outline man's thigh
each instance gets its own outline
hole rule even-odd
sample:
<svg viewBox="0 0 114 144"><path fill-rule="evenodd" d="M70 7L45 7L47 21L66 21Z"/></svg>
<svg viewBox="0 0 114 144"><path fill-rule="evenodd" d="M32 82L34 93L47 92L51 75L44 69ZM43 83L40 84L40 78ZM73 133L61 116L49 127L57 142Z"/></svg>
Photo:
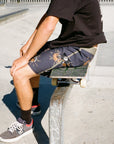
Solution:
<svg viewBox="0 0 114 144"><path fill-rule="evenodd" d="M30 68L37 74L41 74L51 70L52 69L57 67L61 65L62 60L61 58L62 52L62 48L59 48L55 49L48 49L39 54L32 59L29 63Z"/></svg>

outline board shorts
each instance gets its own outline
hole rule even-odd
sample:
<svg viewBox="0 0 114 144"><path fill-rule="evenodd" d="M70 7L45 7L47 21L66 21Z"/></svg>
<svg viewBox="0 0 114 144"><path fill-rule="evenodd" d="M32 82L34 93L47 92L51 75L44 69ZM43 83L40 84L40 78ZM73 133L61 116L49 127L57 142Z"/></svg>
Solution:
<svg viewBox="0 0 114 144"><path fill-rule="evenodd" d="M47 42L39 51L29 62L28 64L33 71L37 74L39 74L45 76L49 76L50 73L52 69L64 67L76 67L80 66L85 65L89 62L91 61L94 56L95 50L93 48L95 47L89 48L81 48L73 46L62 47L52 48L49 47L49 42Z"/></svg>

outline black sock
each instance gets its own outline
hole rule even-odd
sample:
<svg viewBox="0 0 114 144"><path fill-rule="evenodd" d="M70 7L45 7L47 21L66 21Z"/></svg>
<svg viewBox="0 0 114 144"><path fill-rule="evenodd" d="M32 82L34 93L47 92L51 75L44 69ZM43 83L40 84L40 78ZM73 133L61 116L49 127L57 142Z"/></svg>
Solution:
<svg viewBox="0 0 114 144"><path fill-rule="evenodd" d="M30 124L31 122L31 109L26 111L25 110L21 110L21 118L26 121L27 124Z"/></svg>
<svg viewBox="0 0 114 144"><path fill-rule="evenodd" d="M39 88L33 88L33 98L32 105L38 105L38 94Z"/></svg>

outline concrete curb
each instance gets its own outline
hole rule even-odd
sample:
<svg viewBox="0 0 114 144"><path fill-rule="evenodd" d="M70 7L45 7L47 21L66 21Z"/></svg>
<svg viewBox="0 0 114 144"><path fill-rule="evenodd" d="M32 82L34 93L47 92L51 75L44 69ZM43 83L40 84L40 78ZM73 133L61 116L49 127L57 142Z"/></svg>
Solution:
<svg viewBox="0 0 114 144"><path fill-rule="evenodd" d="M27 9L24 9L20 10L13 12L0 16L0 23L4 21L9 20L11 18L13 18L23 14L29 10Z"/></svg>

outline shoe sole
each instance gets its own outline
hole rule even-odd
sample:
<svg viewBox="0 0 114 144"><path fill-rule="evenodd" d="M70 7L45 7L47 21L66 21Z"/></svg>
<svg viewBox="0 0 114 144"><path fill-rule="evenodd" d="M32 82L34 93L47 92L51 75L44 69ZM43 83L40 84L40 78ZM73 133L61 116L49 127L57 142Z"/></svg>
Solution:
<svg viewBox="0 0 114 144"><path fill-rule="evenodd" d="M7 143L11 142L15 142L19 140L25 136L33 132L34 128L33 128L28 131L19 136L15 138L10 139L6 139L0 138L0 142L4 142Z"/></svg>

